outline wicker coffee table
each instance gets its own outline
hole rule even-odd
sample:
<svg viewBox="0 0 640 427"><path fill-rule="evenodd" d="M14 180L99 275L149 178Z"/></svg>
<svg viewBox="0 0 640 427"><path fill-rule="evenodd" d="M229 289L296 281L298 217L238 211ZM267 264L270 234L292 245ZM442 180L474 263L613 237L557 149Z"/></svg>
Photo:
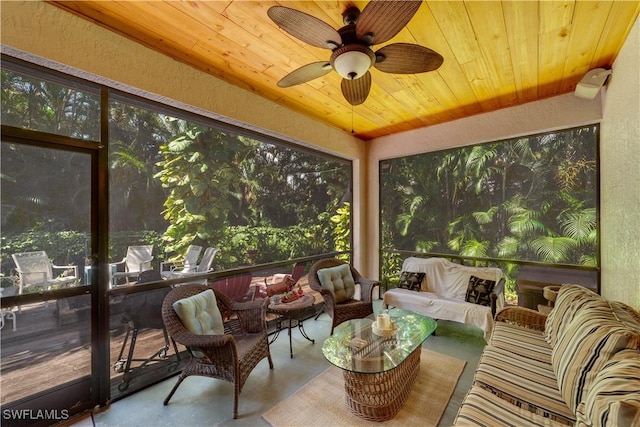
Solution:
<svg viewBox="0 0 640 427"><path fill-rule="evenodd" d="M376 335L372 328L374 320L366 318L346 321L335 328L334 334L323 343L323 354L328 361L343 370L345 390L345 403L352 413L364 419L375 421L384 421L393 418L405 403L419 371L422 344L435 330L437 325L435 320L407 310L394 309L387 312L397 327L393 334Z"/></svg>

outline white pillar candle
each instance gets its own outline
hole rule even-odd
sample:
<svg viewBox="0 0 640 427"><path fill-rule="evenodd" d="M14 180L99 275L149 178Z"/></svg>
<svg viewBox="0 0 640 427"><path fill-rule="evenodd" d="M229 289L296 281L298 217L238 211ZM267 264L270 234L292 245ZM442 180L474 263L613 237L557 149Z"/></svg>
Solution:
<svg viewBox="0 0 640 427"><path fill-rule="evenodd" d="M391 328L390 321L390 316L387 314L379 314L378 316L378 320L377 325L379 329L387 330Z"/></svg>

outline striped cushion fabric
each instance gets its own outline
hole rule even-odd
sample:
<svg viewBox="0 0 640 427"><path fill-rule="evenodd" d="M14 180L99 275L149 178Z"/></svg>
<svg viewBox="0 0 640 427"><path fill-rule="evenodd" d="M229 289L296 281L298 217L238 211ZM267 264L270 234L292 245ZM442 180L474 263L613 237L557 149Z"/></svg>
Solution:
<svg viewBox="0 0 640 427"><path fill-rule="evenodd" d="M552 365L557 377L560 391L570 409L575 412L592 383L595 376L615 353L626 348L636 349L640 348L640 330L631 329L625 324L626 320L620 321L607 301L602 300L599 306L578 313L565 331L558 336L558 341L552 352Z"/></svg>
<svg viewBox="0 0 640 427"><path fill-rule="evenodd" d="M557 336L567 328L571 321L580 309L590 306L595 301L596 303L602 300L600 296L588 289L578 285L563 285L560 288L554 307L548 315L545 325L545 338L551 347L555 347L557 340Z"/></svg>
<svg viewBox="0 0 640 427"><path fill-rule="evenodd" d="M531 358L526 351L520 354L494 346L486 346L475 373L475 384L489 391L513 405L561 423L571 425L575 422L575 416L569 409L558 389L558 384L551 364L550 355L546 359L535 353Z"/></svg>
<svg viewBox="0 0 640 427"><path fill-rule="evenodd" d="M576 416L577 420L576 425L581 427L610 426L627 426L640 425L640 353L635 350L622 350L612 357L595 377L592 385L586 394L585 398L578 406Z"/></svg>
<svg viewBox="0 0 640 427"><path fill-rule="evenodd" d="M615 301L610 301L609 303L613 311L614 316L621 322L626 326L631 329L640 330L640 313L636 311L631 307L623 303Z"/></svg>
<svg viewBox="0 0 640 427"><path fill-rule="evenodd" d="M517 354L522 355L530 359L544 362L550 364L552 350L545 340L541 331L526 328L502 322L496 322L490 342L490 346L510 351Z"/></svg>
<svg viewBox="0 0 640 427"><path fill-rule="evenodd" d="M514 405L477 386L473 386L468 393L462 405L459 410L453 426L484 426L488 427L509 426L516 426L520 427L533 426L545 426L556 427L565 426L565 424L558 423L548 418L545 418Z"/></svg>

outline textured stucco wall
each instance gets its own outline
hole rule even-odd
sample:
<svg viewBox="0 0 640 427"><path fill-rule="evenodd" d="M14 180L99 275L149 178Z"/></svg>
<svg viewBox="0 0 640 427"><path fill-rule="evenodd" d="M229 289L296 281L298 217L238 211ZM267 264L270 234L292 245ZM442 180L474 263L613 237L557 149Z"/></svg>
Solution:
<svg viewBox="0 0 640 427"><path fill-rule="evenodd" d="M360 206L366 198L366 182L365 143L343 131L330 127L303 115L295 113L248 91L226 83L131 41L81 18L41 1L1 1L1 49L6 53L114 87L228 122L249 127L270 135L352 160L354 164L354 185L353 192L355 265L360 266L370 251L362 249L369 247L365 230L364 211Z"/></svg>
<svg viewBox="0 0 640 427"><path fill-rule="evenodd" d="M640 205L640 21L637 20L612 68L613 72L607 85L601 132L600 160L601 168L601 220L602 294L609 299L621 301L640 309L640 282L638 278L640 274Z"/></svg>

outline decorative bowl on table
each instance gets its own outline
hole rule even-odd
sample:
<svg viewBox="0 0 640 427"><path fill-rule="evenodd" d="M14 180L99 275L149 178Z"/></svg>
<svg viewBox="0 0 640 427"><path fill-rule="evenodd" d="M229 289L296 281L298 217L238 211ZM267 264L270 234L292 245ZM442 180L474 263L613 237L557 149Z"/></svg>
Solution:
<svg viewBox="0 0 640 427"><path fill-rule="evenodd" d="M281 303L288 303L293 302L299 299L304 295L302 291L291 291L293 292L288 292L282 295L280 299Z"/></svg>
<svg viewBox="0 0 640 427"><path fill-rule="evenodd" d="M395 335L396 331L396 324L392 322L390 323L390 327L384 328L379 327L377 320L371 325L371 331L376 335L380 337L391 337Z"/></svg>

